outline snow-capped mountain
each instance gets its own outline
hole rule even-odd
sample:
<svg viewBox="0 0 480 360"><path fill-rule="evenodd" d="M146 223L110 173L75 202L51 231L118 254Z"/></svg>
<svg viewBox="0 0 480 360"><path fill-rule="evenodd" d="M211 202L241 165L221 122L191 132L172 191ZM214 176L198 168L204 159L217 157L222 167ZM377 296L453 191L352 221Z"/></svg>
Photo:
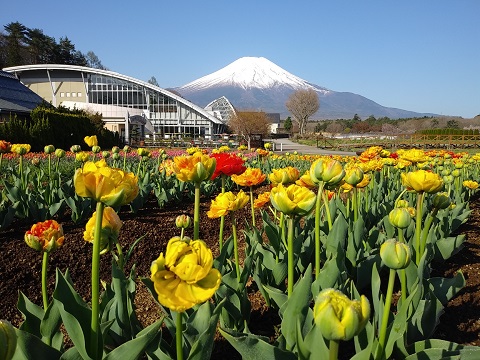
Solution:
<svg viewBox="0 0 480 360"><path fill-rule="evenodd" d="M294 90L311 88L320 92L328 93L328 89L319 87L308 82L288 72L264 57L244 57L235 61L223 68L213 73L200 78L181 87L182 91L199 91L213 87L224 86L230 86L239 87L245 90L254 89L268 89L280 86L292 88Z"/></svg>
<svg viewBox="0 0 480 360"><path fill-rule="evenodd" d="M295 91L301 89L313 89L318 92L320 101L320 109L311 119L319 119L352 118L356 113L363 118L372 115L379 117L387 116L391 119L430 115L434 114L424 114L393 108L384 107L360 95L348 92L337 92L311 83L292 74L265 58L261 57L243 57L215 72L200 78L178 88L173 89L185 98L202 107L222 96L226 96L235 108L241 110L261 110L267 112L280 113L282 118L289 116L285 104L289 96Z"/></svg>

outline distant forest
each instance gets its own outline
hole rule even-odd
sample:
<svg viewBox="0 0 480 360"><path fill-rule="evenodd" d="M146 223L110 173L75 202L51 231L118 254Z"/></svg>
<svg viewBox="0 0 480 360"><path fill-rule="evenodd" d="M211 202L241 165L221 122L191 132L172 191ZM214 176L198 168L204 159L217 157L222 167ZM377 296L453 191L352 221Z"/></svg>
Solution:
<svg viewBox="0 0 480 360"><path fill-rule="evenodd" d="M12 22L4 26L4 31L0 31L0 69L13 66L39 64L63 64L85 66L100 69L108 70L93 52L89 51L85 54L75 48L75 46L67 36L61 37L58 41L54 38L43 33L41 29L31 29L18 22Z"/></svg>

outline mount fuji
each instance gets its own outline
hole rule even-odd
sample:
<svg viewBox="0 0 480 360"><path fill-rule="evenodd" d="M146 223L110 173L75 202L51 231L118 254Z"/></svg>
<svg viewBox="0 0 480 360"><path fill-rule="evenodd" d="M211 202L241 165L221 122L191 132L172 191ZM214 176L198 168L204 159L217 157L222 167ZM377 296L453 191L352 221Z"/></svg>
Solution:
<svg viewBox="0 0 480 360"><path fill-rule="evenodd" d="M318 93L320 102L320 110L312 116L312 120L346 118L351 118L356 114L363 118L372 115L376 117L388 117L392 119L427 116L433 116L434 114L421 113L383 106L360 95L349 92L337 92L311 83L294 75L263 57L242 57L219 70L180 87L173 89L186 99L200 106L204 107L212 101L222 96L226 97L237 110L260 110L270 113L280 113L283 119L290 115L285 105L288 98L294 91L301 89L313 89Z"/></svg>

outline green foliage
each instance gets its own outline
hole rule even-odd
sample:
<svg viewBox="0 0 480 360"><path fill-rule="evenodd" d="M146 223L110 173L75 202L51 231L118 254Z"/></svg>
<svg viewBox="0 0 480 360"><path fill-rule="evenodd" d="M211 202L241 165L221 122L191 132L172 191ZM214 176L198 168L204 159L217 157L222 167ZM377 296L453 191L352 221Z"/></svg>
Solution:
<svg viewBox="0 0 480 360"><path fill-rule="evenodd" d="M102 148L110 148L116 145L120 145L119 136L104 128L100 113L92 114L88 113L83 110L75 109L71 110L64 107L55 108L47 104L42 104L32 110L30 119L22 119L14 118L7 122L0 124L0 138L13 143L26 143L32 146L31 151L43 151L44 144L52 144L57 148L68 149L75 144L84 145L84 137L93 135L97 136L99 143Z"/></svg>

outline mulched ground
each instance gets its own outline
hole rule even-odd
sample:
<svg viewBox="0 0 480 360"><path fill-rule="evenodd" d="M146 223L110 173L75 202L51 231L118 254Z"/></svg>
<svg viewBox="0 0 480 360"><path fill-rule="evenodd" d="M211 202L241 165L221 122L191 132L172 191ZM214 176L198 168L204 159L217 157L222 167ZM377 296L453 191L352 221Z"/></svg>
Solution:
<svg viewBox="0 0 480 360"><path fill-rule="evenodd" d="M480 199L471 203L472 213L468 222L461 227L460 232L466 234L465 248L459 253L443 264L435 264L434 275L449 277L459 270L463 272L467 282L466 286L455 298L450 301L442 316L434 337L469 345L480 345ZM22 318L16 307L19 291L23 292L31 301L41 305L41 271L42 255L27 246L23 239L25 231L32 225L18 220L11 228L0 232L1 259L0 264L1 283L0 290L0 319L7 319L17 327L21 322ZM193 215L193 203L172 204L163 209L159 209L153 198L136 214L129 213L127 207L119 213L123 223L120 239L122 245L126 250L131 243L140 237L145 236L135 248L130 265L135 262L138 276L146 277L150 276L150 265L165 248L167 241L172 237L180 234L175 225L175 218L181 214ZM90 297L90 283L91 245L83 240L84 225L75 225L67 218L62 221L65 233L65 245L60 249L49 255L49 293L53 293L55 280L55 267L63 271L68 268L76 289L81 296L88 301ZM269 337L275 336L279 326L279 319L276 311L267 308L258 292L251 288L250 295L252 306L251 321L249 327L252 332ZM215 255L218 254L218 219L209 219L206 215L210 205L210 199L202 199L201 208L201 239L205 240ZM158 309L153 299L139 281L136 302L138 319L144 324L148 324L158 319ZM212 359L242 359L226 341L217 336ZM103 255L101 265L101 278L108 281L110 277L111 259L109 255ZM237 214L237 219L250 218L249 209L244 209L242 213ZM231 227L227 218L224 236L229 237ZM188 237L193 230L189 229ZM260 188L257 192L265 190Z"/></svg>

